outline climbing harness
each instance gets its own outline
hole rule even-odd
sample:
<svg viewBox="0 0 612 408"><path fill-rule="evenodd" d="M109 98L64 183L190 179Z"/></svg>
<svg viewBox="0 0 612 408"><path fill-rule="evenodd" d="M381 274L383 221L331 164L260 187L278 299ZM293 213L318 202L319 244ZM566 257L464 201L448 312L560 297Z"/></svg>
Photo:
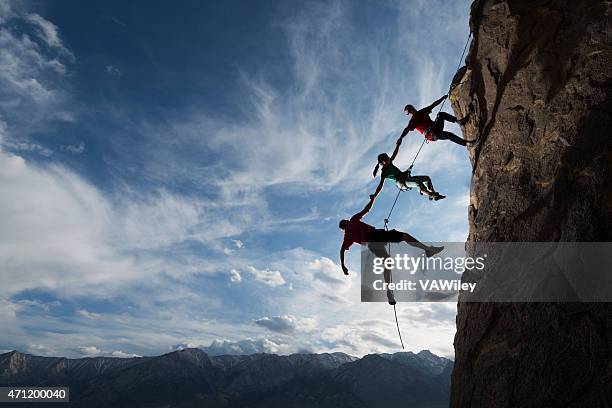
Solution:
<svg viewBox="0 0 612 408"><path fill-rule="evenodd" d="M403 190L400 187L388 215L384 220L384 227L387 232L389 221L399 197ZM404 349L404 346L402 338L396 310L396 304L393 304L393 307L396 325L402 349ZM463 59L472 35L472 32L470 32L466 41L465 45L455 72L459 70L461 63ZM429 140L426 138L424 138L409 168L411 170L424 145ZM446 97L442 102L436 116L437 117L440 113L447 99ZM390 258L391 256L391 244L392 243L388 242L388 252ZM392 275L390 270L390 280L392 283ZM451 88L446 95L447 96L450 94Z"/></svg>

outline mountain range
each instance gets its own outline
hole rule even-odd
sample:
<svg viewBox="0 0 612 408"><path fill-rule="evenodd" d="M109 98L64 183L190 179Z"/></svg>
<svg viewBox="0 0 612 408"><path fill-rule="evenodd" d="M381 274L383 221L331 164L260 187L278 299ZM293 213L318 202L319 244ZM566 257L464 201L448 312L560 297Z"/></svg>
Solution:
<svg viewBox="0 0 612 408"><path fill-rule="evenodd" d="M384 405L434 408L448 406L452 361L425 350L418 353L373 354L358 358L342 353L276 355L268 354L210 356L202 350L190 348L153 357L118 358L100 357L74 359L35 356L15 351L0 355L0 386L70 386L70 407L205 407L209 408L224 407L376 407Z"/></svg>

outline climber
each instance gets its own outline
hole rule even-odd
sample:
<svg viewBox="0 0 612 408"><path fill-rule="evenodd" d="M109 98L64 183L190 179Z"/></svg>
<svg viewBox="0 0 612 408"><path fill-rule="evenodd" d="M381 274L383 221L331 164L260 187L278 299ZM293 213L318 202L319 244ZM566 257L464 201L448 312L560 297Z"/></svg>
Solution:
<svg viewBox="0 0 612 408"><path fill-rule="evenodd" d="M378 162L373 173L375 178L379 168L382 165L380 182L375 191L369 198L374 198L381 192L385 179L389 179L394 180L397 186L402 190L418 187L421 194L428 196L430 200L439 200L446 197L436 192L429 176L421 175L411 176L412 165L408 170L403 172L393 165L393 161L396 157L404 135L398 139L394 152L390 158L385 152L378 156Z"/></svg>
<svg viewBox="0 0 612 408"><path fill-rule="evenodd" d="M405 136L408 132L416 129L423 134L428 141L445 140L449 140L462 146L472 146L477 140L468 141L450 132L444 130L444 121L463 125L468 122L469 117L467 116L459 120L455 117L445 112L439 112L434 122L429 116L434 108L447 98L446 94L439 99L435 101L430 105L417 111L413 105L406 105L404 109L406 115L412 116L407 126L403 131L400 138Z"/></svg>
<svg viewBox="0 0 612 408"><path fill-rule="evenodd" d="M444 247L429 246L422 243L407 233L395 230L376 229L372 226L361 221L361 220L371 209L375 198L371 196L370 200L363 210L353 216L348 220L344 219L339 222L339 228L344 231L344 239L341 247L340 254L341 267L345 275L349 274L348 269L345 265L345 251L348 250L353 243L366 244L371 251L377 256L387 258L389 255L383 243L392 242L405 242L410 245L425 251L426 256L430 257L442 251ZM390 304L395 304L395 300L391 291L387 291L387 296ZM385 268L384 277L386 283L390 283L390 271Z"/></svg>

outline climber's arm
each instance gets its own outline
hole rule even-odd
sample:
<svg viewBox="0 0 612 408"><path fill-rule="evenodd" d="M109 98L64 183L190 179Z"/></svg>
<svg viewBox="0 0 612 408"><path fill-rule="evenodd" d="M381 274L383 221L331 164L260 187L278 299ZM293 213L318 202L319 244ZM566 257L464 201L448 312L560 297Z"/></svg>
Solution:
<svg viewBox="0 0 612 408"><path fill-rule="evenodd" d="M371 195L370 198L370 200L364 208L363 210L356 214L358 219L360 219L368 213L371 209L373 205L373 203L375 199L375 195Z"/></svg>
<svg viewBox="0 0 612 408"><path fill-rule="evenodd" d="M370 194L370 199L373 200L375 199L382 189L384 184L384 181L385 179L381 177L381 179L375 191L371 196Z"/></svg>
<svg viewBox="0 0 612 408"><path fill-rule="evenodd" d="M343 243L340 251L340 255L341 267L344 273L344 274L348 275L348 269L345 265L345 252L346 250L344 242Z"/></svg>
<svg viewBox="0 0 612 408"><path fill-rule="evenodd" d="M440 98L432 103L431 105L426 108L428 112L429 112L443 101L449 96L447 95L445 95Z"/></svg>
<svg viewBox="0 0 612 408"><path fill-rule="evenodd" d="M402 136L397 140L396 145L396 146L390 158L391 161L393 161L396 157L399 151L400 146L402 142L404 136Z"/></svg>
<svg viewBox="0 0 612 408"><path fill-rule="evenodd" d="M403 139L410 131L414 130L414 128L410 126L410 124L407 126L406 126L404 130L403 130L399 139Z"/></svg>

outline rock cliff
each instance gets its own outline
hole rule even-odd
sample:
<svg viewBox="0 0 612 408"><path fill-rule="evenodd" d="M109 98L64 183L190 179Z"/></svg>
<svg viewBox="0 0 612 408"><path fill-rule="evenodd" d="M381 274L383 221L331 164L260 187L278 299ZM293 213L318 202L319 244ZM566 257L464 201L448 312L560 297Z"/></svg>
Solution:
<svg viewBox="0 0 612 408"><path fill-rule="evenodd" d="M473 169L469 219L470 229L467 246L473 249L480 242L520 241L612 241L612 103L610 99L612 76L612 3L608 1L576 1L478 0L472 6L470 25L473 35L465 67L458 72L450 99L457 118L470 114L470 120L463 128L465 139L480 138L480 142L470 153ZM548 303L479 304L459 303L455 343L456 359L452 380L452 407L612 407L612 306L608 304Z"/></svg>

